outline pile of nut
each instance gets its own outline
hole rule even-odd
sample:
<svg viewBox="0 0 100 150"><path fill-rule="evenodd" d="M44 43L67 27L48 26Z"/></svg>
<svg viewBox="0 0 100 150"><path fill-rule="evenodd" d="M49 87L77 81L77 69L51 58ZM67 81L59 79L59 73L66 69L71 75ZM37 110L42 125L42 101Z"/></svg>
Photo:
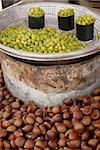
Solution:
<svg viewBox="0 0 100 150"><path fill-rule="evenodd" d="M40 108L35 105L34 102L30 101L27 105L18 99L12 96L5 86L2 75L2 71L0 69L0 150L56 150L100 150L100 88L95 88L91 95L92 96L83 96L85 97L78 96L74 101L70 98L68 98L64 99L63 104L60 104L53 107L42 107Z"/></svg>

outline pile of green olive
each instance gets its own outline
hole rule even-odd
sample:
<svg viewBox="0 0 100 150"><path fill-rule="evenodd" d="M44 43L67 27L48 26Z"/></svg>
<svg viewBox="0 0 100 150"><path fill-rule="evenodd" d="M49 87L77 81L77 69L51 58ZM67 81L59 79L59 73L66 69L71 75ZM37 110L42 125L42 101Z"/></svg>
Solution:
<svg viewBox="0 0 100 150"><path fill-rule="evenodd" d="M81 48L87 48L88 45L84 42L79 42L76 36L72 33L67 33L63 31L58 31L54 28L51 28L45 27L42 29L33 29L33 30L26 28L28 27L18 26L11 26L5 29L0 31L0 43L6 46L19 50L23 50L32 52L37 53L53 53L68 52L72 52L77 50Z"/></svg>
<svg viewBox="0 0 100 150"><path fill-rule="evenodd" d="M77 24L80 25L89 25L95 22L96 19L92 16L90 15L81 15L83 16L79 16L76 21Z"/></svg>
<svg viewBox="0 0 100 150"><path fill-rule="evenodd" d="M45 13L43 9L39 7L33 7L35 8L30 8L28 11L28 15L32 17L39 16L39 17L44 15Z"/></svg>
<svg viewBox="0 0 100 150"><path fill-rule="evenodd" d="M71 16L74 15L74 9L72 8L64 8L66 9L62 9L58 12L58 16L65 17Z"/></svg>

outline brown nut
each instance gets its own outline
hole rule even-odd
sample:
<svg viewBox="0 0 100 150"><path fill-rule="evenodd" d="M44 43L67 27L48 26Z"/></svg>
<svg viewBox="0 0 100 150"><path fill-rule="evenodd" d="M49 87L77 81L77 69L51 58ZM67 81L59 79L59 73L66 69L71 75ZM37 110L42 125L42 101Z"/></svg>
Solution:
<svg viewBox="0 0 100 150"><path fill-rule="evenodd" d="M10 144L9 141L5 140L4 139L3 144L5 149L9 149L10 148Z"/></svg>
<svg viewBox="0 0 100 150"><path fill-rule="evenodd" d="M25 134L25 137L29 139L35 140L36 139L38 135L33 134L32 132L29 132Z"/></svg>
<svg viewBox="0 0 100 150"><path fill-rule="evenodd" d="M14 134L16 138L22 136L23 136L22 130L20 129L19 129L15 131Z"/></svg>
<svg viewBox="0 0 100 150"><path fill-rule="evenodd" d="M91 105L93 108L94 109L100 109L100 102L93 102Z"/></svg>
<svg viewBox="0 0 100 150"><path fill-rule="evenodd" d="M83 114L88 115L92 113L92 106L88 105L87 105L82 108L79 109L81 110Z"/></svg>
<svg viewBox="0 0 100 150"><path fill-rule="evenodd" d="M64 147L66 144L66 139L64 138L60 139L58 142L59 148Z"/></svg>
<svg viewBox="0 0 100 150"><path fill-rule="evenodd" d="M99 119L100 115L100 113L98 109L94 109L92 113L91 114L91 118L95 120Z"/></svg>
<svg viewBox="0 0 100 150"><path fill-rule="evenodd" d="M67 120L63 120L63 124L67 127L66 128L70 129L68 128L72 128L72 124L71 121Z"/></svg>
<svg viewBox="0 0 100 150"><path fill-rule="evenodd" d="M17 137L14 142L15 142L15 145L20 148L21 147L23 147L25 142L25 139L22 137Z"/></svg>
<svg viewBox="0 0 100 150"><path fill-rule="evenodd" d="M98 144L96 148L96 150L100 150L100 144Z"/></svg>
<svg viewBox="0 0 100 150"><path fill-rule="evenodd" d="M81 139L85 141L87 141L88 140L90 135L89 132L90 131L84 131L82 135L81 134Z"/></svg>
<svg viewBox="0 0 100 150"><path fill-rule="evenodd" d="M13 124L17 127L18 127L22 126L23 122L22 119L16 119Z"/></svg>
<svg viewBox="0 0 100 150"><path fill-rule="evenodd" d="M92 93L94 94L92 95L100 95L100 87L96 88L95 88Z"/></svg>
<svg viewBox="0 0 100 150"><path fill-rule="evenodd" d="M44 150L36 146L34 146L34 150Z"/></svg>
<svg viewBox="0 0 100 150"><path fill-rule="evenodd" d="M34 147L34 141L32 139L28 139L25 143L24 148L27 149L33 149Z"/></svg>
<svg viewBox="0 0 100 150"><path fill-rule="evenodd" d="M4 129L0 128L0 138L5 137L7 135L7 131Z"/></svg>
<svg viewBox="0 0 100 150"><path fill-rule="evenodd" d="M61 106L57 105L53 107L52 110L53 114L57 114L60 113L60 107Z"/></svg>
<svg viewBox="0 0 100 150"><path fill-rule="evenodd" d="M63 115L63 119L69 119L71 117L69 112L64 112Z"/></svg>
<svg viewBox="0 0 100 150"><path fill-rule="evenodd" d="M11 106L13 107L11 108L18 109L20 108L20 106L19 102L13 102Z"/></svg>
<svg viewBox="0 0 100 150"><path fill-rule="evenodd" d="M100 96L93 96L93 100L96 102L99 102L100 100Z"/></svg>
<svg viewBox="0 0 100 150"><path fill-rule="evenodd" d="M91 147L96 147L97 143L98 145L98 140L96 139L91 139L88 141L88 145L93 146Z"/></svg>
<svg viewBox="0 0 100 150"><path fill-rule="evenodd" d="M41 134L46 134L46 128L44 124L40 124L42 125L39 125L40 131L41 129Z"/></svg>
<svg viewBox="0 0 100 150"><path fill-rule="evenodd" d="M60 110L61 112L65 112L68 111L70 106L64 105L66 104L61 104L60 106Z"/></svg>
<svg viewBox="0 0 100 150"><path fill-rule="evenodd" d="M100 138L100 130L98 129L96 129L95 132L94 132L97 138Z"/></svg>
<svg viewBox="0 0 100 150"><path fill-rule="evenodd" d="M86 144L83 140L81 143L81 149L84 150L92 150L92 147L86 145Z"/></svg>
<svg viewBox="0 0 100 150"><path fill-rule="evenodd" d="M48 129L47 134L48 138L52 140L56 138L57 134L55 131L49 130Z"/></svg>
<svg viewBox="0 0 100 150"><path fill-rule="evenodd" d="M35 116L40 116L41 117L43 113L41 110L42 109L37 109L35 112Z"/></svg>
<svg viewBox="0 0 100 150"><path fill-rule="evenodd" d="M10 125L7 129L8 132L14 132L16 129L17 128L13 125Z"/></svg>
<svg viewBox="0 0 100 150"><path fill-rule="evenodd" d="M34 124L35 120L34 116L33 116L29 114L28 115L26 118L26 122L29 124Z"/></svg>
<svg viewBox="0 0 100 150"><path fill-rule="evenodd" d="M56 149L57 148L57 144L56 141L52 140L54 141L50 140L48 143L48 146L52 149Z"/></svg>
<svg viewBox="0 0 100 150"><path fill-rule="evenodd" d="M44 122L44 124L47 129L51 129L51 124L48 122Z"/></svg>
<svg viewBox="0 0 100 150"><path fill-rule="evenodd" d="M79 148L80 146L80 141L78 140L75 140L67 142L67 145L71 148Z"/></svg>
<svg viewBox="0 0 100 150"><path fill-rule="evenodd" d="M8 137L8 140L11 140L15 138L15 135L12 133L10 133Z"/></svg>
<svg viewBox="0 0 100 150"><path fill-rule="evenodd" d="M69 140L75 140L79 139L79 135L73 130L69 133Z"/></svg>
<svg viewBox="0 0 100 150"><path fill-rule="evenodd" d="M91 117L89 116L84 116L82 120L80 121L86 126L88 126L91 122Z"/></svg>
<svg viewBox="0 0 100 150"><path fill-rule="evenodd" d="M68 105L72 105L73 101L71 98L66 98L63 100L64 104Z"/></svg>
<svg viewBox="0 0 100 150"><path fill-rule="evenodd" d="M72 112L73 114L73 118L78 119L76 120L80 120L83 116L82 112L80 110L76 110Z"/></svg>
<svg viewBox="0 0 100 150"><path fill-rule="evenodd" d="M9 117L10 117L11 113L6 111L4 111L3 114L3 118L5 118L5 119Z"/></svg>
<svg viewBox="0 0 100 150"><path fill-rule="evenodd" d="M30 132L32 130L33 126L31 125L27 125L25 126L21 129L25 132Z"/></svg>
<svg viewBox="0 0 100 150"><path fill-rule="evenodd" d="M57 129L57 131L62 133L66 132L66 126L62 123L55 123L55 125Z"/></svg>
<svg viewBox="0 0 100 150"><path fill-rule="evenodd" d="M96 128L100 129L100 119L97 120L92 122L92 125Z"/></svg>
<svg viewBox="0 0 100 150"><path fill-rule="evenodd" d="M36 121L40 124L41 124L43 123L43 119L42 118L38 116L38 117L35 118Z"/></svg>
<svg viewBox="0 0 100 150"><path fill-rule="evenodd" d="M52 117L51 121L52 123L55 122L62 122L62 115L60 114L56 114L56 115Z"/></svg>
<svg viewBox="0 0 100 150"><path fill-rule="evenodd" d="M10 142L11 148L15 149L16 147L15 142L14 144L14 140L10 140Z"/></svg>
<svg viewBox="0 0 100 150"><path fill-rule="evenodd" d="M37 140L35 144L35 146L36 146L43 149L45 148L45 145L43 141L41 140Z"/></svg>
<svg viewBox="0 0 100 150"><path fill-rule="evenodd" d="M33 134L36 135L40 135L41 131L39 127L34 127L32 131Z"/></svg>
<svg viewBox="0 0 100 150"><path fill-rule="evenodd" d="M29 113L30 112L34 113L36 109L36 107L33 101L29 101L28 104L27 112Z"/></svg>
<svg viewBox="0 0 100 150"><path fill-rule="evenodd" d="M74 124L74 130L79 133L83 133L84 129L84 125L82 123L78 122Z"/></svg>
<svg viewBox="0 0 100 150"><path fill-rule="evenodd" d="M2 127L5 128L9 127L11 124L12 123L6 120L5 119L2 123Z"/></svg>

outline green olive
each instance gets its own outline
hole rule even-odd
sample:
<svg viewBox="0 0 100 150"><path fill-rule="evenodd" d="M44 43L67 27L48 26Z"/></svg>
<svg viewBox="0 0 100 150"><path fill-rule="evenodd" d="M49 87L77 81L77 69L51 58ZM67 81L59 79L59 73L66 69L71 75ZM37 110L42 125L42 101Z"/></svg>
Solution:
<svg viewBox="0 0 100 150"><path fill-rule="evenodd" d="M44 15L44 10L42 8L38 7L33 7L35 8L30 8L28 11L28 15L34 17L39 17Z"/></svg>
<svg viewBox="0 0 100 150"><path fill-rule="evenodd" d="M63 9L60 9L58 13L58 16L66 17L74 15L74 9L72 8L67 8Z"/></svg>
<svg viewBox="0 0 100 150"><path fill-rule="evenodd" d="M89 25L95 22L96 19L92 16L90 15L81 15L83 16L79 16L76 21L76 24L81 25Z"/></svg>

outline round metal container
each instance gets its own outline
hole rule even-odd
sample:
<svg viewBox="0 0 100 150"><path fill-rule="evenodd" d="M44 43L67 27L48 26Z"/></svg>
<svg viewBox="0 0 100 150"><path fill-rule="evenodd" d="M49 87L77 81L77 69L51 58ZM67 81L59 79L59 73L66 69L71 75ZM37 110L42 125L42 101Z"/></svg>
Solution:
<svg viewBox="0 0 100 150"><path fill-rule="evenodd" d="M96 18L95 27L94 38L93 40L88 42L89 44L89 48L87 49L81 49L77 51L69 53L62 53L48 54L34 53L20 50L16 50L5 46L1 44L0 43L0 47L1 51L9 55L14 57L23 59L25 60L43 62L49 62L49 64L53 62L54 61L59 61L70 60L78 58L81 58L86 56L91 55L100 51L100 38L99 40L96 36L97 33L100 33L100 20L99 15L96 14L85 7L66 3L59 3L41 2L42 3L36 2L38 3L32 3L20 5L5 10L1 12L0 17L0 30L6 28L7 26L14 25L21 22L23 20L28 20L28 16L27 11L30 7L34 7L38 6L44 9L45 13L45 26L58 28L58 10L62 8L71 7L73 7L75 10L75 18L80 15L86 14L90 14L94 16ZM69 32L75 32L76 34L76 29ZM23 25L27 25L25 24L23 23Z"/></svg>

